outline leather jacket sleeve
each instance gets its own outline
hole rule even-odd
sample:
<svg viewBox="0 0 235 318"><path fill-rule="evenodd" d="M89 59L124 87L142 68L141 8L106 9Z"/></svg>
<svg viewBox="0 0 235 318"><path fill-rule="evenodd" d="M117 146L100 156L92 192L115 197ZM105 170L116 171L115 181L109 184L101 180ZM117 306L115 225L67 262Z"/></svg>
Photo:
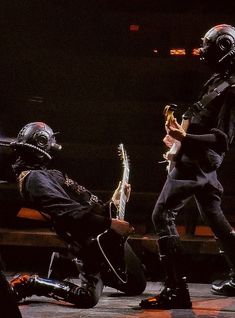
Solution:
<svg viewBox="0 0 235 318"><path fill-rule="evenodd" d="M109 228L111 224L111 218L99 214L93 213L93 204L83 202L81 203L75 200L68 195L63 187L54 179L48 176L47 171L39 170L32 170L30 173L25 179L23 190L24 199L37 209L47 214L56 222L63 219L64 226L67 231L74 230L74 224L76 224L76 232L84 233L88 236L97 234L102 232Z"/></svg>

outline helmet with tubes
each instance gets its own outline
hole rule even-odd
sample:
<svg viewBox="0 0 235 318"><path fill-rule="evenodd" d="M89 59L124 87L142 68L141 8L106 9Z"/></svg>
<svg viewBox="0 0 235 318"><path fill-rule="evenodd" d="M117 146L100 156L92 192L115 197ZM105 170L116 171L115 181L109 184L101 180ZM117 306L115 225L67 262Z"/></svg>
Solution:
<svg viewBox="0 0 235 318"><path fill-rule="evenodd" d="M202 39L202 45L200 49L200 55L202 60L206 62L209 66L218 71L223 70L229 67L233 62L235 55L235 29L232 25L224 24L220 24L215 26L208 30Z"/></svg>
<svg viewBox="0 0 235 318"><path fill-rule="evenodd" d="M46 124L42 122L31 122L24 126L19 132L17 137L16 142L12 143L12 145L20 156L27 162L31 162L31 163L35 162L36 164L46 162L51 160L55 152L61 150L61 145L57 144L56 141L55 134L51 128Z"/></svg>

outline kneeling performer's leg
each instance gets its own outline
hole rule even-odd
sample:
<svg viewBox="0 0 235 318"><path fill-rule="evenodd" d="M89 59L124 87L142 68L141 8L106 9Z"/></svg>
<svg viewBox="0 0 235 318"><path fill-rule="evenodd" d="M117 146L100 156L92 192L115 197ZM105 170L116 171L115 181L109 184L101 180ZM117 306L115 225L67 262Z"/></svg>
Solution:
<svg viewBox="0 0 235 318"><path fill-rule="evenodd" d="M100 278L100 274L87 274L81 273L81 286L77 286L77 285L67 281L61 281L41 278L36 275L25 275L14 278L10 283L15 295L17 302L27 297L31 297L33 295L50 297L58 300L62 300L71 303L80 308L89 308L93 307L97 304L102 293L103 287L103 283Z"/></svg>

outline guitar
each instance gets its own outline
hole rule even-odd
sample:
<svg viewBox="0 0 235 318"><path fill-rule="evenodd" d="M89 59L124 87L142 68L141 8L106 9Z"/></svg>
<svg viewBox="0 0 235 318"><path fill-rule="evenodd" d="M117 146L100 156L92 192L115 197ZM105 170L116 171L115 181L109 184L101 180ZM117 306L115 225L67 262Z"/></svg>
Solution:
<svg viewBox="0 0 235 318"><path fill-rule="evenodd" d="M124 150L124 145L121 143L118 148L119 152L119 155L122 160L123 168L124 166L121 184L119 206L117 210L116 217L116 218L120 220L124 220L125 216L125 214L127 198L125 191L125 184L128 184L129 180L130 169L129 164L129 160L125 148Z"/></svg>
<svg viewBox="0 0 235 318"><path fill-rule="evenodd" d="M175 160L180 150L181 146L181 142L175 139L173 144L167 153L168 160L167 158L167 160L168 164L166 169L169 174L174 167L175 165ZM174 114L175 109L176 111L177 106L174 104L168 104L170 105L166 105L164 109L163 114L165 118L165 122L170 122L174 120L175 119ZM189 121L187 120L183 120L181 124L181 125L186 132L189 124Z"/></svg>
<svg viewBox="0 0 235 318"><path fill-rule="evenodd" d="M123 283L127 283L126 267L124 257L124 245L128 237L121 236L112 230L110 229L98 235L96 239L100 250L108 267L108 270L111 270L114 275ZM120 200L119 207L115 211L111 211L111 217L123 220L125 219L125 215L127 198L125 191L125 184L127 184L129 180L130 169L129 164L129 160L125 149L123 144L121 143L118 148L120 157L121 157L123 166L123 171L120 192Z"/></svg>

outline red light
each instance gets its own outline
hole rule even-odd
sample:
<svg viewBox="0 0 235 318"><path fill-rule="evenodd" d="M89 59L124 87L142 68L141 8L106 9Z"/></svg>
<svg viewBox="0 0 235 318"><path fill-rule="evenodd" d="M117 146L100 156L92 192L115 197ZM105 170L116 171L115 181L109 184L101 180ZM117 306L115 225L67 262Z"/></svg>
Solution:
<svg viewBox="0 0 235 318"><path fill-rule="evenodd" d="M180 54L180 56L185 55L186 55L186 50L182 48L176 48L174 49L170 49L170 55L172 55L179 56Z"/></svg>
<svg viewBox="0 0 235 318"><path fill-rule="evenodd" d="M133 24L131 24L129 28L131 32L135 32L139 31L139 25Z"/></svg>
<svg viewBox="0 0 235 318"><path fill-rule="evenodd" d="M193 48L192 50L192 54L193 56L197 56L200 55L200 49L198 48Z"/></svg>

